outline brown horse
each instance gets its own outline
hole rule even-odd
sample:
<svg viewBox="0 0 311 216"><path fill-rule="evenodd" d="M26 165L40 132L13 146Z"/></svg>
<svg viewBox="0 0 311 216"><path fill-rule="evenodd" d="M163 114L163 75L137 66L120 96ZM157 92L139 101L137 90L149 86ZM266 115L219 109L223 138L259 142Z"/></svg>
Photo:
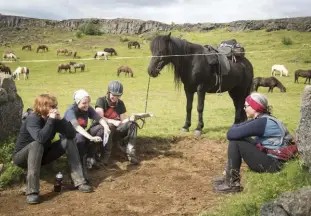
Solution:
<svg viewBox="0 0 311 216"><path fill-rule="evenodd" d="M120 66L117 70L117 76L119 76L121 72L125 72L125 76L128 76L133 77L133 72L131 68L127 66Z"/></svg>
<svg viewBox="0 0 311 216"><path fill-rule="evenodd" d="M1 64L0 67L0 71L6 73L4 74L8 74L11 75L12 73L11 74L11 69L7 66L6 66L3 64Z"/></svg>
<svg viewBox="0 0 311 216"><path fill-rule="evenodd" d="M57 50L57 56L61 53L65 55L68 53L68 49L64 48L66 49L60 48L58 49Z"/></svg>
<svg viewBox="0 0 311 216"><path fill-rule="evenodd" d="M278 87L279 88L281 92L286 92L286 89L279 80L274 77L270 77L266 78L262 77L257 77L253 79L253 91L258 91L259 86L265 87L269 87L268 93L269 92L273 92L274 87Z"/></svg>
<svg viewBox="0 0 311 216"><path fill-rule="evenodd" d="M131 49L133 45L135 48L135 50L137 46L140 50L140 44L136 41L129 41L128 44L128 48Z"/></svg>
<svg viewBox="0 0 311 216"><path fill-rule="evenodd" d="M70 73L71 72L71 68L70 64L59 64L58 67L58 72L62 72L60 71L65 70L66 73L68 69Z"/></svg>
<svg viewBox="0 0 311 216"><path fill-rule="evenodd" d="M311 74L311 70L305 70L299 69L295 71L295 79L294 83L299 83L298 80L299 77L303 77L307 79L305 81L304 83L305 85L308 79L308 84L310 84Z"/></svg>
<svg viewBox="0 0 311 216"><path fill-rule="evenodd" d="M29 45L26 45L22 46L22 50L28 49L26 50L30 51L32 50L32 49L31 45L27 44Z"/></svg>
<svg viewBox="0 0 311 216"><path fill-rule="evenodd" d="M37 52L38 54L39 50L48 51L48 47L45 45L39 45L37 48Z"/></svg>

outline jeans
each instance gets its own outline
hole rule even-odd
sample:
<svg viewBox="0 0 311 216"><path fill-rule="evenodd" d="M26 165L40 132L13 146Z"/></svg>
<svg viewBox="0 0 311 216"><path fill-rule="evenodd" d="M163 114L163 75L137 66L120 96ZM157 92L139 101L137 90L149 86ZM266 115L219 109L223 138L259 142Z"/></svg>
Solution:
<svg viewBox="0 0 311 216"><path fill-rule="evenodd" d="M66 153L67 155L67 159L71 172L71 177L73 181L75 187L79 186L86 183L85 179L83 175L82 168L80 161L77 147L74 141L71 139L62 138L64 139L60 140L45 146L37 141L33 141L21 150L17 152L13 155L13 160L16 165L22 168L27 169L26 194L39 194L40 190L40 170L42 165L48 164L57 159Z"/></svg>

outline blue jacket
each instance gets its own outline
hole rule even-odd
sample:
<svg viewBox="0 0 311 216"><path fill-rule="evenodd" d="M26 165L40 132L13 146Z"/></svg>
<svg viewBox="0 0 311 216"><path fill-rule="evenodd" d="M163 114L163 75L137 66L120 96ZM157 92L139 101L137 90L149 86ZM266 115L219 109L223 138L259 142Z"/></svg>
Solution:
<svg viewBox="0 0 311 216"><path fill-rule="evenodd" d="M277 149L281 147L286 146L291 141L292 137L284 125L281 121L269 115L263 114L256 118L239 124L232 125L227 133L227 140L240 140L246 138L253 137L256 143L261 143L264 148L271 149Z"/></svg>

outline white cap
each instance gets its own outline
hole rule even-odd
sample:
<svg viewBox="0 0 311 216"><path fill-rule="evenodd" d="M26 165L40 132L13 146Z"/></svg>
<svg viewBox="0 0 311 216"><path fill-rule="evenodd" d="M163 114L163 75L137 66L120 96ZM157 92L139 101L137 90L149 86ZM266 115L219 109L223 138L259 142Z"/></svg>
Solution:
<svg viewBox="0 0 311 216"><path fill-rule="evenodd" d="M76 104L80 104L78 103L85 97L89 97L89 94L83 89L79 89L81 90L78 90L74 93L73 98L76 103Z"/></svg>

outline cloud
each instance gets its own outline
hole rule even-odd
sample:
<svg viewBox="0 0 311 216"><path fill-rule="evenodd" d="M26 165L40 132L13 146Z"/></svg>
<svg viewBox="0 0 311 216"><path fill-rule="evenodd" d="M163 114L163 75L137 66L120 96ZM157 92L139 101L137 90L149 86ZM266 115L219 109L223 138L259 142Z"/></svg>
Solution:
<svg viewBox="0 0 311 216"><path fill-rule="evenodd" d="M0 0L1 9L0 13L5 14L20 15L38 18L57 19L98 18L108 19L117 18L126 18L146 20L154 20L167 23L173 22L178 23L218 22L228 22L237 20L264 19L289 17L310 16L309 8L311 8L311 1L307 0L262 0L258 1L250 0L212 0L208 1L204 0L159 0L155 1L147 0L86 0L26 0L28 1L20 0L10 1Z"/></svg>

